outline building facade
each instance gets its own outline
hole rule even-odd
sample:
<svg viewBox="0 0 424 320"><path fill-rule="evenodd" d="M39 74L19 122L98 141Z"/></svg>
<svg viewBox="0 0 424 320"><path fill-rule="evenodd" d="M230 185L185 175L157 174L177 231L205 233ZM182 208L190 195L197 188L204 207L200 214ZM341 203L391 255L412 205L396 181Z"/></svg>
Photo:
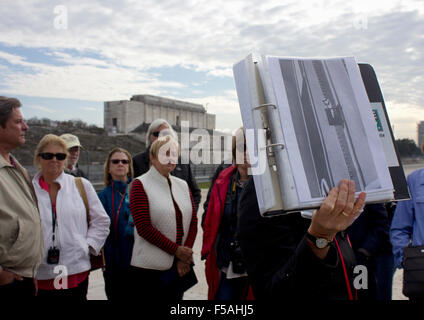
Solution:
<svg viewBox="0 0 424 320"><path fill-rule="evenodd" d="M130 100L108 101L104 103L104 129L110 135L130 135L145 143L147 130L152 121L160 118L168 121L178 135L181 148L181 159L187 164L189 160L195 166L196 176L204 176L213 174L215 167L223 161L231 158L231 134L215 131L215 115L207 113L205 108L202 105L150 95L134 95Z"/></svg>
<svg viewBox="0 0 424 320"><path fill-rule="evenodd" d="M419 146L420 150L423 142L424 134L424 121L422 121L417 124L417 134L418 148Z"/></svg>
<svg viewBox="0 0 424 320"><path fill-rule="evenodd" d="M188 121L190 128L196 128L210 130L215 130L215 115L207 113L205 109L202 105L150 95L134 95L130 100L110 101L104 102L104 129L110 134L130 134L142 125L150 124L154 120L160 118L166 119L173 127L180 127L182 121Z"/></svg>

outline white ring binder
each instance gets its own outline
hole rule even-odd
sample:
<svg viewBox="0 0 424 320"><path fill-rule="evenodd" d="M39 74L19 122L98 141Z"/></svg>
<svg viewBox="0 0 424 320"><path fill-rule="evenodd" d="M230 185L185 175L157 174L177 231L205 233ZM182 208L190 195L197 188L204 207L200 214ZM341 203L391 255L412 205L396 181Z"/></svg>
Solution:
<svg viewBox="0 0 424 320"><path fill-rule="evenodd" d="M258 106L257 106L253 108L253 110L257 110L263 108L272 106L270 107L273 107L274 109L278 109L277 108L275 104L263 104Z"/></svg>
<svg viewBox="0 0 424 320"><path fill-rule="evenodd" d="M270 144L265 146L265 147L262 148L264 149L271 148L277 146L281 146L282 149L284 149L284 144L282 143L273 143L275 144Z"/></svg>

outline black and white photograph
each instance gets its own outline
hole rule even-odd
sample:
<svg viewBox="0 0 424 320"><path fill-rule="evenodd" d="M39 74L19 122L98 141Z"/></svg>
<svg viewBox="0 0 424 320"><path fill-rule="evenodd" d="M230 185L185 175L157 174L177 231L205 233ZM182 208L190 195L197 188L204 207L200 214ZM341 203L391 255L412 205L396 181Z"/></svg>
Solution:
<svg viewBox="0 0 424 320"><path fill-rule="evenodd" d="M366 116L371 117L370 108L365 108L358 99L346 63L346 58L322 59L302 59L276 58L272 57L269 64L270 72L282 125L283 133L298 191L302 190L299 195L300 201L325 197L327 193L343 179L349 179L354 181L358 191L373 191L383 187L379 177L375 159L370 155L376 151L370 142L370 136L374 138L378 137L375 122L367 127L363 120L364 111L370 113Z"/></svg>

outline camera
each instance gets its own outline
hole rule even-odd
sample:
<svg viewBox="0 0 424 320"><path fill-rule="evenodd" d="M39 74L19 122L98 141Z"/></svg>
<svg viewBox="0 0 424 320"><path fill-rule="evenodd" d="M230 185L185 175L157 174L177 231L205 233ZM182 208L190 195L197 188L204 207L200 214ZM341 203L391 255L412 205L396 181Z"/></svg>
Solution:
<svg viewBox="0 0 424 320"><path fill-rule="evenodd" d="M237 240L230 242L230 259L232 263L233 267L233 271L236 273L241 274L245 273L246 271L245 265L240 246L239 242Z"/></svg>
<svg viewBox="0 0 424 320"><path fill-rule="evenodd" d="M59 263L60 251L57 247L50 247L48 251L47 259L47 263L50 264L57 264Z"/></svg>

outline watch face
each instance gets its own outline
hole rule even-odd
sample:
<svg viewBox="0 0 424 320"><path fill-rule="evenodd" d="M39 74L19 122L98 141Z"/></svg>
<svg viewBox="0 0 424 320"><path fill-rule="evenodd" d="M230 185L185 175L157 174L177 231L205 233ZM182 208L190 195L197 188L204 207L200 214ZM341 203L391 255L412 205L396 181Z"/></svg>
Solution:
<svg viewBox="0 0 424 320"><path fill-rule="evenodd" d="M328 244L328 240L327 240L323 238L317 238L316 241L316 246L321 249L326 247Z"/></svg>

